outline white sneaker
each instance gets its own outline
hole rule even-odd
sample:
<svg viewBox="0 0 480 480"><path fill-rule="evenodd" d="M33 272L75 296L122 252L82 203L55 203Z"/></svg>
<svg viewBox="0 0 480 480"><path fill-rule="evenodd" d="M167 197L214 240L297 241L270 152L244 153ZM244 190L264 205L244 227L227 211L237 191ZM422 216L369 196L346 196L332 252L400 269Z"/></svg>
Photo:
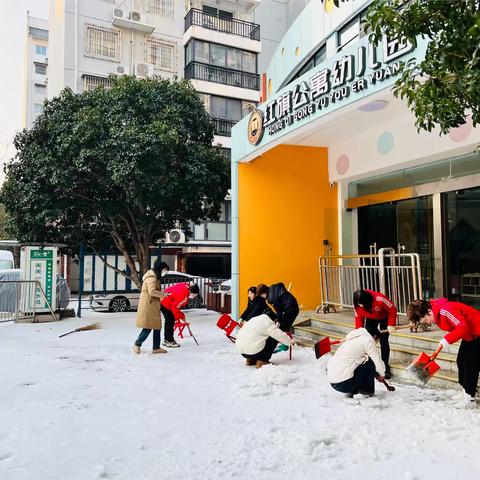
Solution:
<svg viewBox="0 0 480 480"><path fill-rule="evenodd" d="M165 341L161 344L164 346L168 348L176 348L180 347L180 343L179 345L176 341Z"/></svg>
<svg viewBox="0 0 480 480"><path fill-rule="evenodd" d="M477 403L475 398L468 394L464 391L461 400L456 404L457 408L461 408L470 409L475 408L477 407Z"/></svg>

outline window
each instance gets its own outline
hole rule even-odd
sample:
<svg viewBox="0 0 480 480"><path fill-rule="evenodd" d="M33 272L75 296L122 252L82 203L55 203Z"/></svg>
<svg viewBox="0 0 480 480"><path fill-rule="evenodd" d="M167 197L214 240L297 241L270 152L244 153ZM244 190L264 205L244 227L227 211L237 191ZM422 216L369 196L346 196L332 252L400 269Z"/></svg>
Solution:
<svg viewBox="0 0 480 480"><path fill-rule="evenodd" d="M204 4L202 8L204 13L210 15L215 16L226 19L233 19L233 13L228 11L222 10L215 7L205 5Z"/></svg>
<svg viewBox="0 0 480 480"><path fill-rule="evenodd" d="M210 101L210 113L213 118L229 120L235 121L239 121L242 117L242 104L241 100L227 98L223 97L211 96Z"/></svg>
<svg viewBox="0 0 480 480"><path fill-rule="evenodd" d="M356 40L365 37L369 32L364 29L364 22L366 18L367 14L367 10L364 10L352 20L337 32L337 36L338 46L337 51L341 50Z"/></svg>
<svg viewBox="0 0 480 480"><path fill-rule="evenodd" d="M83 75L83 90L86 91L91 91L95 89L97 87L101 86L108 89L110 86L109 78L91 75Z"/></svg>
<svg viewBox="0 0 480 480"><path fill-rule="evenodd" d="M196 40L194 40L186 46L186 60L187 64L193 61L250 73L256 73L257 69L256 60L256 54L254 53L222 45ZM191 58L191 43L194 43L194 53L193 58Z"/></svg>
<svg viewBox="0 0 480 480"><path fill-rule="evenodd" d="M147 8L147 12L152 14L156 14L166 18L174 18L174 0L148 0Z"/></svg>
<svg viewBox="0 0 480 480"><path fill-rule="evenodd" d="M115 61L120 61L120 47L121 45L120 32L121 31L89 24L84 25L86 29L85 42L85 54L92 57L103 58Z"/></svg>
<svg viewBox="0 0 480 480"><path fill-rule="evenodd" d="M199 41L195 41L194 43L195 49L194 60L198 62L206 63L210 63L209 50L209 44L205 42Z"/></svg>
<svg viewBox="0 0 480 480"><path fill-rule="evenodd" d="M34 93L39 95L46 96L46 85L39 84L35 84L34 87Z"/></svg>
<svg viewBox="0 0 480 480"><path fill-rule="evenodd" d="M146 62L154 65L162 70L169 71L175 71L175 44L170 42L152 38L147 38L145 43L146 47Z"/></svg>
<svg viewBox="0 0 480 480"><path fill-rule="evenodd" d="M43 104L36 104L38 103L34 104L34 113L37 115L42 113L43 111Z"/></svg>
<svg viewBox="0 0 480 480"><path fill-rule="evenodd" d="M45 46L39 45L35 45L35 52L37 55L46 56L47 54L47 47Z"/></svg>
<svg viewBox="0 0 480 480"><path fill-rule="evenodd" d="M310 59L295 75L288 83L292 82L300 77L308 71L312 69L316 66L322 64L326 59L326 46L325 44L320 47Z"/></svg>
<svg viewBox="0 0 480 480"><path fill-rule="evenodd" d="M35 63L35 73L41 75L46 75L47 73L47 64Z"/></svg>

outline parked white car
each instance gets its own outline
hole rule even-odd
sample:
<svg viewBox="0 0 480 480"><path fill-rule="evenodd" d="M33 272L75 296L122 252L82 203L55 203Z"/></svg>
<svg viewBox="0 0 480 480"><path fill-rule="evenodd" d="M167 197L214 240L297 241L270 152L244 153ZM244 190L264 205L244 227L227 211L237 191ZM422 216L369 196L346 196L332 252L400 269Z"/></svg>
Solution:
<svg viewBox="0 0 480 480"><path fill-rule="evenodd" d="M228 279L220 284L220 289L219 289L221 293L230 294L231 294L231 289L232 285L231 283L231 279Z"/></svg>
<svg viewBox="0 0 480 480"><path fill-rule="evenodd" d="M90 305L93 310L108 310L112 312L122 312L137 308L140 296L140 292L134 290L133 292L117 293L99 293L90 295ZM205 299L208 287L203 278L190 275L186 273L174 271L170 271L161 279L162 289L180 283L198 283L201 294Z"/></svg>

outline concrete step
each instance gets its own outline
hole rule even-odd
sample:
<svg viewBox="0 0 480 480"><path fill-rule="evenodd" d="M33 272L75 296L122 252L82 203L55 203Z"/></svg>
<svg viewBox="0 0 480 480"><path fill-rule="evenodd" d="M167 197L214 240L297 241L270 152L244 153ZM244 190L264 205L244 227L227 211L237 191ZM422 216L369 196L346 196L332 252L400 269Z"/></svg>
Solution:
<svg viewBox="0 0 480 480"><path fill-rule="evenodd" d="M406 376L405 371L407 366L424 350L420 341L420 346L415 345L411 346L405 345L401 343L396 343L394 338L398 334L393 334L390 339L390 349L391 347L390 361L391 367L402 372L402 376ZM327 336L334 340L340 340L345 338L345 334L320 328L311 325L306 321L294 326L294 335L297 343L310 347L310 348L320 339ZM449 353L442 353L437 358L436 362L440 365L441 369L435 376L436 380L430 379L429 384L452 388L457 381L457 375L456 356ZM331 350L335 351L337 346L333 345ZM433 351L432 345L427 351ZM435 340L435 346L439 341ZM412 334L414 336L419 334Z"/></svg>
<svg viewBox="0 0 480 480"><path fill-rule="evenodd" d="M437 348L439 340L444 334L440 332L416 333L411 333L407 329L403 330L399 330L395 333L390 335L390 344L397 344L409 347L419 348L422 351L433 351ZM351 331L354 327L353 322L348 322L331 318L325 318L329 315L311 315L310 317L294 326L294 328L300 326L307 326L316 327L320 329L345 335ZM454 344L443 350L443 353L451 354L456 356L458 352L459 344Z"/></svg>

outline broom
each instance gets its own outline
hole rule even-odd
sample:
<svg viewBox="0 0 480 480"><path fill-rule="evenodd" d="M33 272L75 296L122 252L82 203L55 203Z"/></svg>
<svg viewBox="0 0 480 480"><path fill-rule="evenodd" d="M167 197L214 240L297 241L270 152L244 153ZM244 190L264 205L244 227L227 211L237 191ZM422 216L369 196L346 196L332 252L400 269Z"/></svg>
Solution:
<svg viewBox="0 0 480 480"><path fill-rule="evenodd" d="M60 338L75 332L86 331L91 330L100 329L101 327L100 323L96 323L81 327L61 335L57 338Z"/></svg>

